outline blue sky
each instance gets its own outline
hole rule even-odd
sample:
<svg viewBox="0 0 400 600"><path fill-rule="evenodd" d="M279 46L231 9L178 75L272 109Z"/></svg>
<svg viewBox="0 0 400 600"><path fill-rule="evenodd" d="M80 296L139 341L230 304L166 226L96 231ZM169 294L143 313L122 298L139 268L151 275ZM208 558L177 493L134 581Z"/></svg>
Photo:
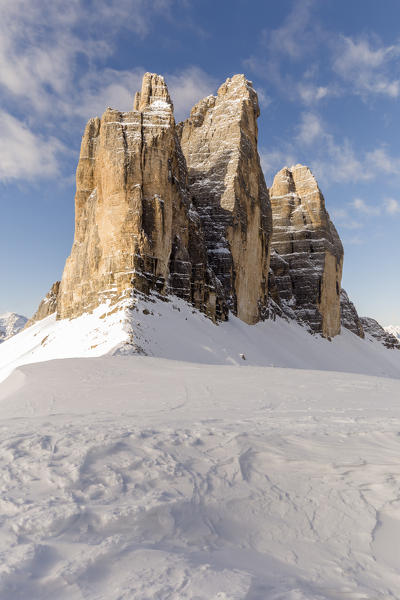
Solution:
<svg viewBox="0 0 400 600"><path fill-rule="evenodd" d="M343 285L363 315L373 316L384 324L400 323L399 231L400 223L400 128L399 111L400 89L400 5L398 0L251 0L62 0L3 0L0 27L0 313L10 310L30 315L53 282L59 279L73 240L74 214L74 176L84 124L89 117L101 115L107 106L129 110L145 70L164 74L174 101L177 121L186 117L195 101L215 91L228 76L242 72L252 80L260 98L259 147L268 186L279 168L300 162L311 166L324 194L328 210L342 238L345 250Z"/></svg>

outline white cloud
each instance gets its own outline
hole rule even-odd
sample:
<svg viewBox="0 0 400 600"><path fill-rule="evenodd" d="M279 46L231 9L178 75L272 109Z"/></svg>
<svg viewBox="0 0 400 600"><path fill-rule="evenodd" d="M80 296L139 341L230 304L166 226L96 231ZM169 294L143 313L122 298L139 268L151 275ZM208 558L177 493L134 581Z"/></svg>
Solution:
<svg viewBox="0 0 400 600"><path fill-rule="evenodd" d="M297 140L300 144L310 145L318 139L326 136L322 122L319 116L313 113L308 112L301 115L301 121L298 129Z"/></svg>
<svg viewBox="0 0 400 600"><path fill-rule="evenodd" d="M321 43L325 43L325 33L319 26L313 14L313 8L316 3L315 0L296 0L292 5L292 9L287 15L280 26L272 30L264 29L262 33L262 54L249 56L243 62L245 67L256 74L258 78L263 77L273 85L287 98L288 92L297 91L297 95L290 92L290 97L296 102L300 99L304 104L309 105L316 103L328 96L336 94L336 90L330 85L321 85L316 82L318 71L317 65L313 64L304 71L301 76L294 76L287 67L287 61L294 63L301 63L305 58L309 59Z"/></svg>
<svg viewBox="0 0 400 600"><path fill-rule="evenodd" d="M352 202L351 205L357 212L362 213L369 216L376 216L380 214L382 209L378 206L373 206L369 204L366 203L363 199L359 198L355 198Z"/></svg>
<svg viewBox="0 0 400 600"><path fill-rule="evenodd" d="M0 97L4 107L10 114L9 129L18 123L18 114L27 115L27 123L18 127L19 135L14 135L7 160L1 166L3 172L7 163L11 177L29 177L40 176L56 172L56 153L62 144L49 136L37 136L34 131L54 131L57 137L77 126L81 127L82 123L80 119L102 114L108 105L125 111L132 109L134 92L140 88L142 76L146 69L138 66L131 70L119 70L103 67L105 59L112 54L116 36L123 28L142 38L150 34L154 16L171 19L170 9L178 0L97 0L93 4L84 0L43 0L39 3L28 0L1 0L2 10L0 24ZM178 118L185 118L196 101L214 91L216 86L214 79L198 67L192 66L179 73L174 72L166 76ZM15 146L18 140L27 144L20 155L29 154L26 170L21 169L16 160L18 153ZM47 166L38 158L34 158L32 148L43 149L47 146Z"/></svg>
<svg viewBox="0 0 400 600"><path fill-rule="evenodd" d="M312 166L318 177L328 182L349 182L365 181L372 178L374 174L365 170L362 157L358 157L355 152L350 141L345 138L341 143L337 143L334 138L330 133L326 133L321 140L320 150L314 154L319 157L311 161Z"/></svg>
<svg viewBox="0 0 400 600"><path fill-rule="evenodd" d="M366 153L366 158L367 168L376 172L395 175L400 173L400 157L390 155L385 147L381 147Z"/></svg>
<svg viewBox="0 0 400 600"><path fill-rule="evenodd" d="M384 204L385 210L387 214L392 215L400 214L400 202L397 200L393 198L388 198L384 200Z"/></svg>
<svg viewBox="0 0 400 600"><path fill-rule="evenodd" d="M292 59L297 60L310 50L314 45L315 41L312 26L310 29L310 23L312 23L312 8L314 4L314 0L296 0L291 11L286 18L281 26L269 33L265 32L264 35L268 40L269 49L274 52L288 55Z"/></svg>
<svg viewBox="0 0 400 600"><path fill-rule="evenodd" d="M400 80L392 74L397 70L397 64L400 53L400 44L384 46L376 40L373 42L366 38L356 40L349 37L341 36L338 41L333 62L333 68L336 73L352 86L353 90L357 93L364 94L371 93L385 95L396 99L400 93Z"/></svg>
<svg viewBox="0 0 400 600"><path fill-rule="evenodd" d="M53 137L47 139L34 133L23 123L4 111L0 111L0 180L5 181L15 179L31 179L35 177L51 177L58 174L59 168L57 154L65 150L60 142Z"/></svg>
<svg viewBox="0 0 400 600"><path fill-rule="evenodd" d="M327 86L319 86L305 81L299 83L297 88L301 99L304 103L308 105L315 104L321 100L330 96L335 96L338 92L333 87Z"/></svg>

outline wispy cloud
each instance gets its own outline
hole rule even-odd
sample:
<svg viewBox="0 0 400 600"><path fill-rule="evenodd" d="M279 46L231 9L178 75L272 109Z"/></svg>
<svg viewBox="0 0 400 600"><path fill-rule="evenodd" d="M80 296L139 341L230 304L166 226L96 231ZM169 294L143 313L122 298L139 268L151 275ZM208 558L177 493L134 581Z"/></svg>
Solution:
<svg viewBox="0 0 400 600"><path fill-rule="evenodd" d="M301 114L301 121L298 130L297 136L296 136L298 143L302 144L309 145L316 141L317 139L326 138L326 133L324 127L320 118L317 114L309 112Z"/></svg>
<svg viewBox="0 0 400 600"><path fill-rule="evenodd" d="M273 30L264 29L259 49L244 61L245 66L260 77L264 77L279 93L289 97L295 102L301 102L308 106L316 105L329 98L355 94L367 98L371 96L384 96L395 99L400 96L400 69L399 65L400 43L385 44L375 35L347 36L329 29L318 20L318 3L313 0L299 0L292 3L292 9L283 20L281 25Z"/></svg>
<svg viewBox="0 0 400 600"><path fill-rule="evenodd" d="M386 198L384 201L384 205L386 213L390 215L395 215L400 214L400 202L397 200L393 198Z"/></svg>
<svg viewBox="0 0 400 600"><path fill-rule="evenodd" d="M318 73L317 65L310 66L310 60L325 34L314 17L315 0L300 0L293 2L292 9L287 15L280 26L272 30L264 29L261 36L260 52L252 55L243 60L245 67L270 83L281 93L287 95L290 89L290 97L295 101L299 101L309 105L315 104L327 97L338 93L331 85L318 83L317 79ZM300 77L295 78L286 67L288 61L298 66L306 59L308 66Z"/></svg>
<svg viewBox="0 0 400 600"><path fill-rule="evenodd" d="M64 145L60 140L75 127L81 128L83 120L95 115L101 115L107 106L127 110L131 110L134 92L140 88L142 76L146 68L138 66L130 70L119 70L106 66L106 61L112 56L118 33L124 28L142 40L150 34L155 17L171 20L171 10L180 0L95 0L72 0L66 3L61 0L44 0L39 3L28 0L3 0L0 24L0 99L3 105L2 146L10 149L7 162L2 162L0 178L4 178L6 163L8 176L26 178L52 176L57 170L57 158ZM216 81L199 67L193 66L166 75L178 118L186 118L194 102L216 90ZM47 167L37 158L27 159L26 169L21 169L18 160L17 143L27 142L19 155L47 147ZM8 113L8 127L4 117ZM22 124L20 115L26 115Z"/></svg>
<svg viewBox="0 0 400 600"><path fill-rule="evenodd" d="M351 204L354 209L358 212L362 213L366 215L373 216L379 215L381 211L380 207L375 205L371 205L365 202L363 199L359 198L355 198L352 202Z"/></svg>
<svg viewBox="0 0 400 600"><path fill-rule="evenodd" d="M53 137L46 138L31 131L28 126L4 111L0 111L0 138L2 142L0 146L0 180L6 181L16 179L32 179L36 177L49 177L57 175L59 171L58 158L59 153L66 151L60 141Z"/></svg>
<svg viewBox="0 0 400 600"><path fill-rule="evenodd" d="M352 211L368 217L375 216L382 216L387 215L392 216L400 214L400 202L393 198L387 198L381 199L376 203L372 204L367 202L361 198L355 198L350 204Z"/></svg>
<svg viewBox="0 0 400 600"><path fill-rule="evenodd" d="M301 82L297 84L297 90L300 97L304 104L309 105L317 104L321 100L339 95L339 91L336 87L332 86L324 85L318 85L311 83L306 80Z"/></svg>
<svg viewBox="0 0 400 600"><path fill-rule="evenodd" d="M288 139L281 140L279 150L270 151L264 148L261 152L262 162L267 177L273 175L272 169L276 168L275 172L288 163L293 164L306 161L313 171L319 181L323 184L372 181L386 174L400 176L400 156L390 154L386 147L378 147L371 151L357 151L352 141L346 138L338 139L331 131L328 125L316 111L306 111L301 113L298 125L293 127L293 135ZM369 207L358 205L358 209L367 213Z"/></svg>
<svg viewBox="0 0 400 600"><path fill-rule="evenodd" d="M398 77L398 58L400 54L400 44L385 46L377 39L360 38L356 39L344 36L340 36L337 40L336 47L334 51L333 70L345 81L349 84L355 93L364 94L379 94L397 98L400 93L400 81Z"/></svg>
<svg viewBox="0 0 400 600"><path fill-rule="evenodd" d="M263 37L271 52L285 54L294 60L298 60L306 54L310 52L316 43L312 18L312 9L316 0L299 0L294 3L293 8L283 22L281 26L271 31L264 30Z"/></svg>

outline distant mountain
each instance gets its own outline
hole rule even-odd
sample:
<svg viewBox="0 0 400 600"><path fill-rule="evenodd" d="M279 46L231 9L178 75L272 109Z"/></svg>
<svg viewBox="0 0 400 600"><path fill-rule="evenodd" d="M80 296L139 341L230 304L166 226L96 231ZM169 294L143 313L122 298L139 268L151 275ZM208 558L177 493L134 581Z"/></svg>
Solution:
<svg viewBox="0 0 400 600"><path fill-rule="evenodd" d="M0 315L0 343L11 337L20 331L24 327L27 322L27 317L10 312Z"/></svg>
<svg viewBox="0 0 400 600"><path fill-rule="evenodd" d="M389 325L384 328L387 332L393 335L399 339L400 341L400 325Z"/></svg>

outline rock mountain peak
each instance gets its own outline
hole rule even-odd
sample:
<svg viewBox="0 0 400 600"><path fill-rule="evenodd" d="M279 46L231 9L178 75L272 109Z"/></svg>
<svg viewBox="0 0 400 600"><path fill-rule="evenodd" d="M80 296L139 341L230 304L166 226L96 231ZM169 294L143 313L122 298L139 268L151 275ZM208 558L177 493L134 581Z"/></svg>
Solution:
<svg viewBox="0 0 400 600"><path fill-rule="evenodd" d="M39 319L55 308L59 319L79 316L107 301L113 305L125 298L134 299L137 294L175 295L187 301L216 321L228 319L231 312L250 325L278 312L306 324L313 331L330 338L340 332L340 297L343 256L342 244L326 210L324 198L310 169L299 164L281 169L275 177L271 190L267 189L257 149L259 105L256 91L243 74L231 76L220 86L216 95L209 95L196 104L185 121L175 125L172 103L165 80L161 75L146 73L130 112L107 109L101 118L90 119L84 132L76 177L74 242L59 285L54 286L35 317ZM357 315L347 303L342 317L354 332L364 335ZM342 302L350 301L342 294Z"/></svg>

